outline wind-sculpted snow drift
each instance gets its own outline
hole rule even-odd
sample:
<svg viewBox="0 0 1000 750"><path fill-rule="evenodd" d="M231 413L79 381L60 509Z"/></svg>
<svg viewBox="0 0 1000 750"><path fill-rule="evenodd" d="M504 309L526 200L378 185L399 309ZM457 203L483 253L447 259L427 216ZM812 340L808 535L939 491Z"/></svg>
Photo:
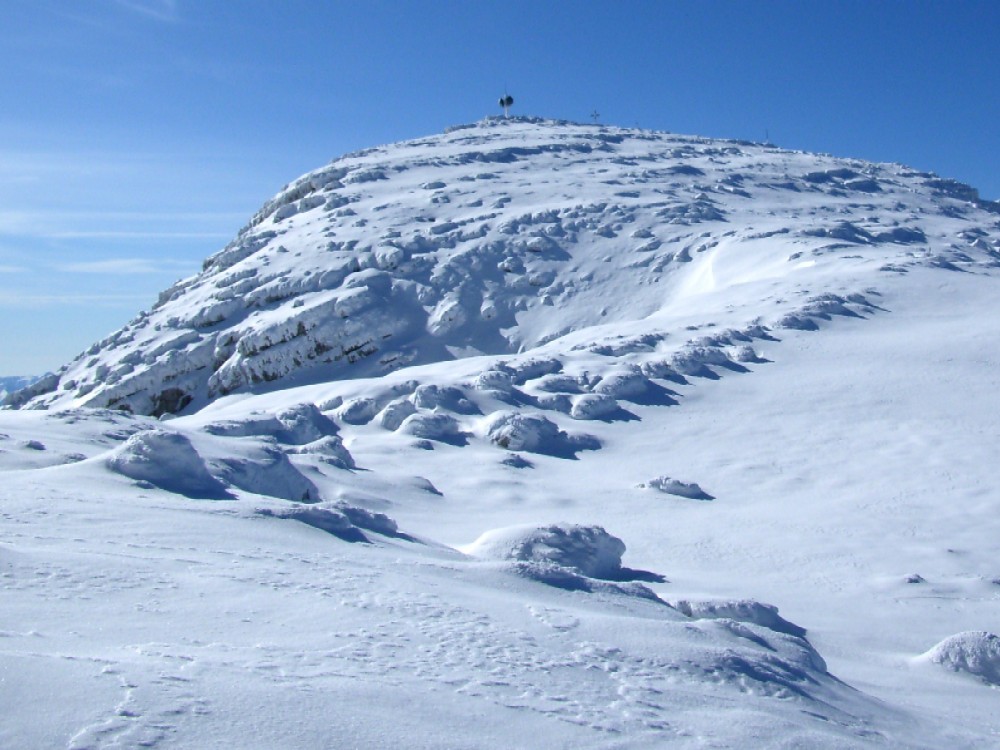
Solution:
<svg viewBox="0 0 1000 750"><path fill-rule="evenodd" d="M348 155L287 185L199 274L166 290L153 308L52 375L8 396L0 422L0 569L6 598L0 644L0 744L22 747L646 747L979 748L1000 733L988 694L998 683L997 637L983 629L995 614L1000 501L995 491L997 270L1000 266L1000 208L964 185L904 167L786 151L775 146L525 118L490 119L438 135ZM58 691L66 700L38 723L36 706Z"/></svg>

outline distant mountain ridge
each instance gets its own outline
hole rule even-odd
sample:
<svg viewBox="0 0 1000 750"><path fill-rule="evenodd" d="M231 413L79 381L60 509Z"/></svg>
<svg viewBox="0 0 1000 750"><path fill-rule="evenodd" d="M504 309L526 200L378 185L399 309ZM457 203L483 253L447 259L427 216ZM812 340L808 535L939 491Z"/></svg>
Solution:
<svg viewBox="0 0 1000 750"><path fill-rule="evenodd" d="M62 368L6 399L10 407L44 408L87 405L159 415L197 408L226 394L336 379L374 376L421 364L480 356L487 372L494 357L526 361L538 352L608 347L621 353L660 347L668 370L678 357L731 357L730 347L776 327L814 327L819 318L874 309L864 292L879 273L899 274L916 265L950 268L1000 263L999 205L980 199L974 188L907 167L782 150L770 145L529 118L490 118L434 136L351 153L294 181L264 205L230 244L206 261L202 272L165 290L154 307ZM722 309L732 332L712 340L704 332L683 341L661 319L684 312L693 331ZM744 294L776 296L767 320L739 301ZM776 280L791 284L774 293Z"/></svg>
<svg viewBox="0 0 1000 750"><path fill-rule="evenodd" d="M38 380L38 376L0 376L0 401L9 394L29 386L33 383Z"/></svg>

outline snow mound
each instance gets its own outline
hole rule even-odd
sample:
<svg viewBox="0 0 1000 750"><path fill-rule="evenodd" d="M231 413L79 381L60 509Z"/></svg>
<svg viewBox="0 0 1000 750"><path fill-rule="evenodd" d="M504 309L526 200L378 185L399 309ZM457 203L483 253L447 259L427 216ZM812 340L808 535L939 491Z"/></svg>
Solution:
<svg viewBox="0 0 1000 750"><path fill-rule="evenodd" d="M222 437L249 437L272 436L281 431L283 426L274 415L252 414L244 418L225 420L209 423L202 429L209 434Z"/></svg>
<svg viewBox="0 0 1000 750"><path fill-rule="evenodd" d="M414 413L404 419L398 430L400 433L427 440L431 440L456 445L465 445L467 442L465 434L461 430L459 423L452 417L446 414Z"/></svg>
<svg viewBox="0 0 1000 750"><path fill-rule="evenodd" d="M578 379L567 374L561 373L556 373L543 376L532 381L531 385L537 390L552 393L564 393L573 394L581 392L581 385Z"/></svg>
<svg viewBox="0 0 1000 750"><path fill-rule="evenodd" d="M336 424L326 416L313 403L303 403L280 411L276 417L281 426L281 430L275 436L280 442L296 445L303 445L335 434L338 430Z"/></svg>
<svg viewBox="0 0 1000 750"><path fill-rule="evenodd" d="M498 397L503 397L508 396L512 393L514 385L512 374L501 369L490 369L479 374L472 385L476 389L487 393L491 393Z"/></svg>
<svg viewBox="0 0 1000 750"><path fill-rule="evenodd" d="M398 430L406 418L417 412L416 406L407 398L398 398L387 404L377 416L377 421L380 426L387 430L393 431Z"/></svg>
<svg viewBox="0 0 1000 750"><path fill-rule="evenodd" d="M240 455L213 459L210 463L211 471L224 482L247 492L300 502L315 502L321 499L320 493L316 486L295 467L284 452L274 445L262 444L243 449Z"/></svg>
<svg viewBox="0 0 1000 750"><path fill-rule="evenodd" d="M378 402L374 399L369 397L362 397L347 401L335 411L335 415L343 422L353 425L363 425L372 421L379 410Z"/></svg>
<svg viewBox="0 0 1000 750"><path fill-rule="evenodd" d="M618 399L629 400L639 398L646 394L650 385L648 379L640 372L623 372L610 375L602 379L594 388L595 393L606 395Z"/></svg>
<svg viewBox="0 0 1000 750"><path fill-rule="evenodd" d="M546 417L540 415L511 412L499 412L489 417L486 424L485 431L489 440L499 446L511 451L524 451L561 457L572 457L578 450L597 449L600 445L595 438L587 436L571 436Z"/></svg>
<svg viewBox="0 0 1000 750"><path fill-rule="evenodd" d="M943 640L919 658L942 666L952 671L970 674L980 678L989 685L1000 686L1000 636L986 631L967 631L949 637Z"/></svg>
<svg viewBox="0 0 1000 750"><path fill-rule="evenodd" d="M481 535L476 541L461 550L474 557L492 560L550 564L593 578L616 579L622 572L621 559L626 547L622 540L610 534L601 526L585 526L570 524L555 524L547 526L515 526L492 530Z"/></svg>
<svg viewBox="0 0 1000 750"><path fill-rule="evenodd" d="M715 601L693 601L681 600L670 603L680 612L694 619L726 619L758 625L773 631L802 638L806 633L806 629L782 618L775 606L747 599L745 600Z"/></svg>
<svg viewBox="0 0 1000 750"><path fill-rule="evenodd" d="M598 420L607 418L621 410L619 403L614 397L601 393L579 395L573 399L570 414L574 419L583 420Z"/></svg>
<svg viewBox="0 0 1000 750"><path fill-rule="evenodd" d="M339 468L352 470L357 468L353 457L349 451L344 445L342 439L336 435L330 435L309 443L289 449L289 453L295 455L317 456L325 463Z"/></svg>
<svg viewBox="0 0 1000 750"><path fill-rule="evenodd" d="M477 407L468 400L461 389L453 387L441 387L434 385L421 385L415 389L412 395L412 402L418 409L433 410L441 409L462 414L474 414L479 413Z"/></svg>
<svg viewBox="0 0 1000 750"><path fill-rule="evenodd" d="M229 498L225 486L212 476L202 458L186 436L173 432L157 429L139 432L128 438L125 443L115 450L106 463L111 470L135 480L148 483L161 489L194 498L213 499Z"/></svg>
<svg viewBox="0 0 1000 750"><path fill-rule="evenodd" d="M242 419L214 422L205 426L205 431L212 435L230 437L273 437L279 442L291 445L303 445L336 433L338 429L335 423L323 414L313 403L303 403L283 410L275 414L252 414Z"/></svg>
<svg viewBox="0 0 1000 750"><path fill-rule="evenodd" d="M637 486L640 488L648 488L657 490L664 493L697 500L714 500L715 497L706 492L696 483L687 483L673 479L668 476L660 476L646 483L642 483Z"/></svg>

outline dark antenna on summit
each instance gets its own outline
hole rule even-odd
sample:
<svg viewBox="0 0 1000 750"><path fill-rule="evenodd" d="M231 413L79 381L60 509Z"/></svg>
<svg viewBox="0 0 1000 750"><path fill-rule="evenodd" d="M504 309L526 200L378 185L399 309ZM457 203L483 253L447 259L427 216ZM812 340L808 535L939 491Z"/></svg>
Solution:
<svg viewBox="0 0 1000 750"><path fill-rule="evenodd" d="M514 101L513 97L506 93L506 88L505 93L499 100L499 106L503 108L505 120L508 116L510 107L513 105Z"/></svg>

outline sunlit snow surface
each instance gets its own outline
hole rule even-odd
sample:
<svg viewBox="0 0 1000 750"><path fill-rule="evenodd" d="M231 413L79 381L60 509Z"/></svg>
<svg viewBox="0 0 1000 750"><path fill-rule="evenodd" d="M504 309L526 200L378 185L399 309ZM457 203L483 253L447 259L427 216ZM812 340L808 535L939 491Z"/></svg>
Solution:
<svg viewBox="0 0 1000 750"><path fill-rule="evenodd" d="M165 292L158 307L10 402L29 409L0 412L0 575L4 576L0 633L0 747L196 747L992 748L1000 742L996 687L1000 592L1000 494L995 477L1000 430L998 213L963 186L905 168L780 151L774 147L512 118L346 157L293 183L197 276Z"/></svg>

